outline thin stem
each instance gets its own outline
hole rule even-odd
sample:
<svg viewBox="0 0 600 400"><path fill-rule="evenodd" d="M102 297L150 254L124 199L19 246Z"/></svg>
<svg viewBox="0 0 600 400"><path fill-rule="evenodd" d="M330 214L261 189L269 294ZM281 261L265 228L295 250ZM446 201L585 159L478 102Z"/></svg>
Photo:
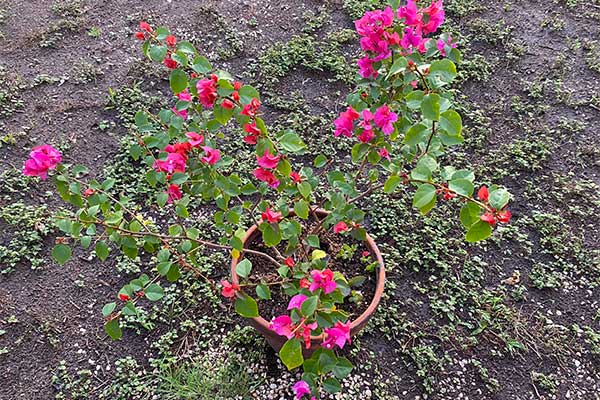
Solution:
<svg viewBox="0 0 600 400"><path fill-rule="evenodd" d="M432 131L430 135L425 149L423 154L427 154L429 150L432 140L435 135L436 131L436 122L434 121L432 121Z"/></svg>

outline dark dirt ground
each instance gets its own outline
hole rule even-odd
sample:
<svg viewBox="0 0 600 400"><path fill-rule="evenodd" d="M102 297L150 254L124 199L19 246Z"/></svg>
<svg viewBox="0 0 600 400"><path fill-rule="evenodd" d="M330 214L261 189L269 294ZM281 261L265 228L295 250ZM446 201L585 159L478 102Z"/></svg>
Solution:
<svg viewBox="0 0 600 400"><path fill-rule="evenodd" d="M374 197L365 202L385 249L390 281L381 313L357 344L352 356L359 368L345 399L600 399L600 230L599 226L600 142L600 4L596 1L526 1L447 0L449 25L464 37L465 62L460 67L466 80L459 86L468 130L466 147L475 156L458 153L482 175L507 186L513 194L514 225L499 232L491 243L476 247L463 244L455 225L448 226L448 208L433 214L432 221L445 224L440 230L423 221L402 201ZM352 27L350 16L341 1L110 1L0 1L0 67L5 68L0 93L17 93L0 99L0 195L0 209L21 200L25 205L62 205L50 183L34 183L19 191L7 171L20 167L31 147L46 142L61 146L69 159L89 166L94 175L116 162L120 151L119 139L128 133L116 110L105 110L109 89L132 85L145 71L139 63L142 56L132 35L140 18L171 27L177 36L195 41L214 63L239 74L257 61L271 45L302 33L304 12L324 6L332 19L315 33L320 40L326 32ZM100 309L132 275L115 272L116 259L102 264L81 251L65 267L56 266L48 255L55 235L43 238L42 266L32 271L26 258L13 271L0 275L0 399L17 400L96 398L148 399L168 397L148 394L100 395L109 386L126 384L115 380L115 361L129 355L144 366L157 352L150 345L171 327L160 322L155 330L126 330L123 340L111 343L103 334ZM340 81L322 82L333 77L331 71L319 72L304 66L289 72L275 84L275 92L301 91L312 115L332 116L339 108L348 85ZM84 368L93 371L90 385L82 394L51 381L63 359L73 377ZM229 40L224 46L241 48L225 58L214 51L221 27L205 12L207 8L223 15L228 32L240 32L241 43ZM282 371L271 362L271 372L249 398L291 398L277 379ZM160 77L149 76L142 85L145 92L154 96L166 87ZM5 245L20 227L9 227L0 216L0 245ZM520 283L514 286L501 283L515 271L520 271ZM330 124L307 134L331 135ZM268 119L278 119L285 111L272 107ZM201 303L191 313L199 317L208 309ZM56 9L56 4L77 4L69 10ZM88 34L93 26L101 29L99 38ZM252 78L265 85L267 78L259 74ZM227 273L225 262L214 278ZM232 327L241 320L228 320L223 326ZM343 48L355 53L357 42Z"/></svg>

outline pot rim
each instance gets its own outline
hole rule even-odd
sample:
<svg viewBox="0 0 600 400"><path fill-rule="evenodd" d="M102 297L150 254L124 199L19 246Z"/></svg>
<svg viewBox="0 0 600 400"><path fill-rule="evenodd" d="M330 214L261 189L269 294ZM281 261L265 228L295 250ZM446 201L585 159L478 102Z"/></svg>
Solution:
<svg viewBox="0 0 600 400"><path fill-rule="evenodd" d="M370 235L366 234L366 242L369 249L375 256L379 265L377 267L375 292L372 301L364 312L351 322L350 328L350 332L352 336L359 332L363 328L374 313L379 304L384 290L385 280L385 269L382 255L375 241ZM239 284L239 278L235 270L238 263L243 258L243 251L238 259L232 258L231 265L231 276L233 284ZM260 316L248 318L254 321L255 324L267 331L271 331L269 328L269 322ZM241 242L244 244L254 236L258 230L258 226L254 223L246 232ZM315 213L320 216L327 216L330 212L323 209L316 209ZM322 341L324 334L316 336L311 335L311 342L316 341ZM290 210L289 215L295 216L294 210Z"/></svg>

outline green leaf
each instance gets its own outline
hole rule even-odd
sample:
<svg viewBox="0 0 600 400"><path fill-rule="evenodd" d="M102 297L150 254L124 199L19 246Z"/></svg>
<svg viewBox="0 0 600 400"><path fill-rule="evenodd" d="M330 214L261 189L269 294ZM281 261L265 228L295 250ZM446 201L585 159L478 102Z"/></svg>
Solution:
<svg viewBox="0 0 600 400"><path fill-rule="evenodd" d="M413 202L413 206L418 209L420 209L428 205L436 196L436 189L433 185L429 184L423 184L419 186L414 195Z"/></svg>
<svg viewBox="0 0 600 400"><path fill-rule="evenodd" d="M337 379L343 379L349 375L353 368L353 366L350 361L346 358L344 357L340 357L342 358L339 358L336 364L333 368L333 372Z"/></svg>
<svg viewBox="0 0 600 400"><path fill-rule="evenodd" d="M405 135L403 142L409 145L413 146L425 141L429 134L429 130L426 125L419 123L409 128Z"/></svg>
<svg viewBox="0 0 600 400"><path fill-rule="evenodd" d="M327 378L323 383L323 388L329 393L336 393L340 391L341 389L341 385L339 381L335 378Z"/></svg>
<svg viewBox="0 0 600 400"><path fill-rule="evenodd" d="M456 111L452 110L448 110L441 114L439 124L441 129L447 132L449 135L456 136L460 135L462 131L462 119L460 115Z"/></svg>
<svg viewBox="0 0 600 400"><path fill-rule="evenodd" d="M270 290L268 286L264 284L259 284L256 288L256 292L259 298L264 299L262 300L267 300L271 299L271 294Z"/></svg>
<svg viewBox="0 0 600 400"><path fill-rule="evenodd" d="M424 92L420 90L416 90L411 92L406 96L406 105L411 109L420 109L424 96Z"/></svg>
<svg viewBox="0 0 600 400"><path fill-rule="evenodd" d="M180 278L181 274L178 265L174 264L169 268L168 274L167 272L166 277L169 282L174 282L178 280Z"/></svg>
<svg viewBox="0 0 600 400"><path fill-rule="evenodd" d="M170 181L171 184L180 185L186 182L189 178L188 174L184 173L177 172L172 175Z"/></svg>
<svg viewBox="0 0 600 400"><path fill-rule="evenodd" d="M144 290L145 296L148 300L153 301L157 301L161 299L164 295L164 291L162 287L155 283L152 283Z"/></svg>
<svg viewBox="0 0 600 400"><path fill-rule="evenodd" d="M252 269L252 264L249 260L245 258L238 263L236 267L236 273L240 276L247 279Z"/></svg>
<svg viewBox="0 0 600 400"><path fill-rule="evenodd" d="M509 202L510 196L509 192L504 188L497 188L494 190L490 190L489 197L489 204L494 208L499 210L503 208Z"/></svg>
<svg viewBox="0 0 600 400"><path fill-rule="evenodd" d="M249 85L244 85L239 91L240 99L241 103L245 104L249 104L254 98L260 100L260 96L257 90L253 87Z"/></svg>
<svg viewBox="0 0 600 400"><path fill-rule="evenodd" d="M170 85L172 90L174 94L182 93L188 86L187 74L183 71L179 69L176 69L171 72L170 79Z"/></svg>
<svg viewBox="0 0 600 400"><path fill-rule="evenodd" d="M296 338L292 338L286 342L280 350L279 355L282 361L287 368L291 370L300 366L303 364L304 360L302 353L302 349L300 341Z"/></svg>
<svg viewBox="0 0 600 400"><path fill-rule="evenodd" d="M232 109L223 108L220 104L216 104L214 107L213 113L215 118L218 122L224 126L225 125L226 125L231 118L233 114L234 110Z"/></svg>
<svg viewBox="0 0 600 400"><path fill-rule="evenodd" d="M279 226L276 224L264 224L266 225L262 233L264 243L269 247L277 246L281 241L281 234Z"/></svg>
<svg viewBox="0 0 600 400"><path fill-rule="evenodd" d="M160 207L164 207L166 204L168 200L168 194L164 192L162 192L157 194L157 203Z"/></svg>
<svg viewBox="0 0 600 400"><path fill-rule="evenodd" d="M472 196L474 189L474 185L470 180L466 179L454 179L449 182L449 189L459 194L466 196Z"/></svg>
<svg viewBox="0 0 600 400"><path fill-rule="evenodd" d="M157 270L161 276L166 276L170 269L173 264L173 263L169 261L165 261L157 264Z"/></svg>
<svg viewBox="0 0 600 400"><path fill-rule="evenodd" d="M200 74L206 74L212 71L213 68L210 62L205 57L201 56L198 56L194 59L192 67L194 71Z"/></svg>
<svg viewBox="0 0 600 400"><path fill-rule="evenodd" d="M106 334L114 340L119 340L122 336L122 331L120 327L118 318L116 318L109 321L105 324L105 330Z"/></svg>
<svg viewBox="0 0 600 400"><path fill-rule="evenodd" d="M258 306L255 300L251 297L242 293L242 297L238 297L235 302L235 309L238 314L244 317L251 318L259 316L258 311Z"/></svg>
<svg viewBox="0 0 600 400"><path fill-rule="evenodd" d="M193 45L193 44L187 41L181 41L177 43L177 50L187 54L195 55L197 52L196 48Z"/></svg>
<svg viewBox="0 0 600 400"><path fill-rule="evenodd" d="M309 198L312 191L312 189L311 184L305 181L298 184L298 189L302 196L307 199Z"/></svg>
<svg viewBox="0 0 600 400"><path fill-rule="evenodd" d="M390 69L389 73L388 74L388 78L393 75L396 74L402 70L406 69L408 62L405 57L398 57L394 62Z"/></svg>
<svg viewBox="0 0 600 400"><path fill-rule="evenodd" d="M64 244L58 244L53 248L52 253L53 258L61 265L64 265L70 258L72 253L71 252L71 248L68 246Z"/></svg>
<svg viewBox="0 0 600 400"><path fill-rule="evenodd" d="M180 203L176 205L176 215L177 215L182 218L187 218L189 217L189 213L187 209L183 204Z"/></svg>
<svg viewBox="0 0 600 400"><path fill-rule="evenodd" d="M464 204L461 208L460 213L460 220L463 226L468 229L470 227L478 221L480 221L481 208L476 204L472 202L468 201L468 202Z"/></svg>
<svg viewBox="0 0 600 400"><path fill-rule="evenodd" d="M108 317L114 310L116 308L116 304L115 302L111 302L104 305L102 309L102 314L104 317Z"/></svg>
<svg viewBox="0 0 600 400"><path fill-rule="evenodd" d="M107 242L101 241L100 241L96 244L95 249L96 256L102 261L105 261L107 258L109 254L109 248L106 243Z"/></svg>
<svg viewBox="0 0 600 400"><path fill-rule="evenodd" d="M301 307L301 311L303 316L307 317L312 316L315 311L318 304L319 297L317 296L312 296L304 300Z"/></svg>
<svg viewBox="0 0 600 400"><path fill-rule="evenodd" d="M422 180L427 181L431 180L432 176L432 172L428 167L424 166L419 166L417 167L411 171L411 178L414 179Z"/></svg>
<svg viewBox="0 0 600 400"><path fill-rule="evenodd" d="M317 248L320 247L320 241L317 235L308 235L306 238L306 240L309 246Z"/></svg>
<svg viewBox="0 0 600 400"><path fill-rule="evenodd" d="M151 46L150 49L149 55L152 60L156 62L163 62L163 60L167 54L167 47L165 46Z"/></svg>
<svg viewBox="0 0 600 400"><path fill-rule="evenodd" d="M456 76L457 72L455 64L451 61L447 59L437 60L432 63L429 69L430 71L429 77L433 80L436 86L441 86L448 83L452 82Z"/></svg>
<svg viewBox="0 0 600 400"><path fill-rule="evenodd" d="M471 243L480 241L485 239L491 236L492 232L492 228L490 224L486 222L480 220L473 224L468 230L466 236L466 241Z"/></svg>
<svg viewBox="0 0 600 400"><path fill-rule="evenodd" d="M388 194L394 192L398 186L402 181L402 177L395 175L391 175L386 181L384 185L384 192Z"/></svg>
<svg viewBox="0 0 600 400"><path fill-rule="evenodd" d="M305 143L302 140L296 133L289 132L285 134L280 138L280 143L285 150L291 153L298 153L303 151L306 147Z"/></svg>
<svg viewBox="0 0 600 400"><path fill-rule="evenodd" d="M317 168L320 168L324 166L327 162L327 157L321 154L314 159L313 165Z"/></svg>
<svg viewBox="0 0 600 400"><path fill-rule="evenodd" d="M324 251L319 249L315 249L314 251L313 249L311 256L311 260L317 260L325 258L327 255L328 254Z"/></svg>
<svg viewBox="0 0 600 400"><path fill-rule="evenodd" d="M294 205L294 210L297 216L303 219L307 219L309 214L309 207L308 203L304 200L298 200Z"/></svg>
<svg viewBox="0 0 600 400"><path fill-rule="evenodd" d="M440 100L441 100L440 96L434 93L424 96L423 100L421 104L421 109L424 118L434 121L439 121L440 117Z"/></svg>

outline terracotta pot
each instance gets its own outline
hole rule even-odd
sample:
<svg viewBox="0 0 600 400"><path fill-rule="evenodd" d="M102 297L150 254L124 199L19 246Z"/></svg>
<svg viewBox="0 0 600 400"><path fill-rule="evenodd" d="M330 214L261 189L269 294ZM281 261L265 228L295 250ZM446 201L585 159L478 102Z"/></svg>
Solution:
<svg viewBox="0 0 600 400"><path fill-rule="evenodd" d="M357 318L351 322L351 336L356 335L367 323L374 313L379 303L384 290L385 276L385 270L382 256L374 240L368 234L366 237L366 243L369 250L376 258L379 265L376 270L376 286L374 295L372 301L366 310ZM264 337L277 353L288 339L280 335L269 329L269 321L259 316L260 317L248 318L249 323ZM311 348L308 350L303 347L304 358L308 358L320 345L323 340L323 335L311 336ZM256 235L261 234L256 224L248 229L242 241L244 245L248 242L252 241ZM233 283L239 284L239 278L236 272L236 267L240 259L232 259L231 266L231 277ZM315 213L320 217L324 217L328 215L327 211L319 209ZM293 211L290 211L290 215L294 215Z"/></svg>

